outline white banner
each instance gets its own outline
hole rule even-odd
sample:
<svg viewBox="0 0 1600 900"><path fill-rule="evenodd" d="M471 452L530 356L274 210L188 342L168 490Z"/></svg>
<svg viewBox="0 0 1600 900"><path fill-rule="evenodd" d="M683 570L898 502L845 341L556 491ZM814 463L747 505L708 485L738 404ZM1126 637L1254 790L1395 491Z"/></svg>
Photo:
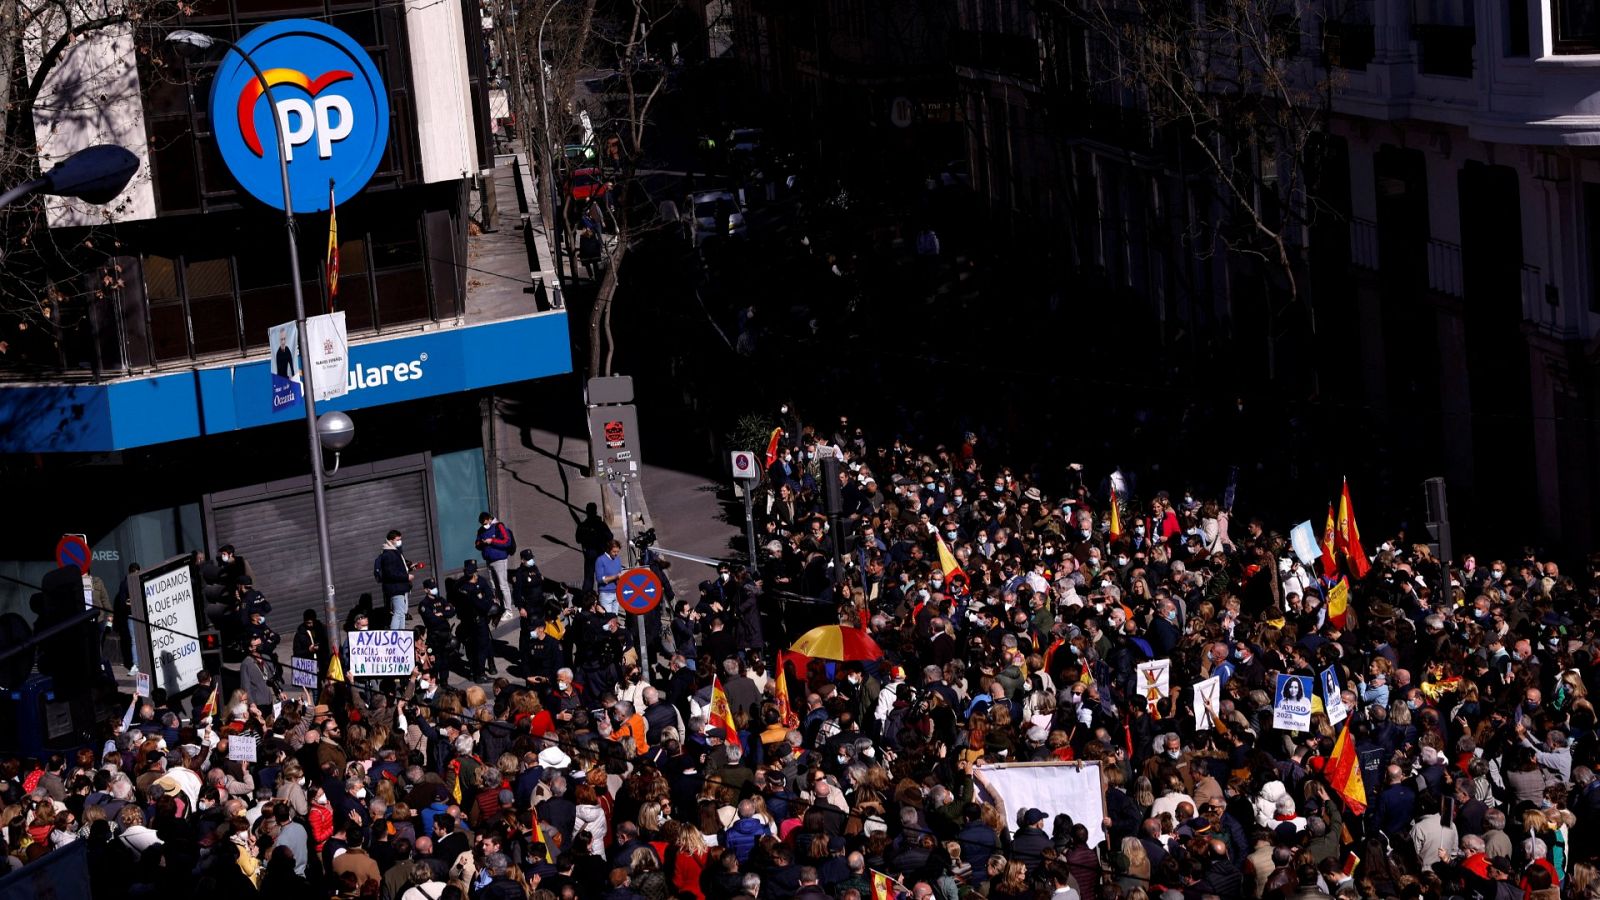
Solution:
<svg viewBox="0 0 1600 900"><path fill-rule="evenodd" d="M290 677L292 686L314 688L318 687L318 665L316 660L312 659L293 657L291 661Z"/></svg>
<svg viewBox="0 0 1600 900"><path fill-rule="evenodd" d="M1342 693L1336 666L1331 666L1321 672L1319 680L1321 687L1325 712L1328 716L1331 725L1337 726L1348 716L1348 711L1343 702Z"/></svg>
<svg viewBox="0 0 1600 900"><path fill-rule="evenodd" d="M1105 838L1102 821L1105 816L1105 796L1097 763L1089 762L1078 764L1068 762L1057 764L1030 764L983 767L978 770L984 776L980 786L980 795L992 800L997 795L1004 805L1005 826L1015 833L1019 811L1032 807L1044 812L1047 818L1040 826L1048 836L1055 815L1064 813L1088 829L1090 847L1098 846Z"/></svg>
<svg viewBox="0 0 1600 900"><path fill-rule="evenodd" d="M1171 663L1170 659L1160 659L1138 664L1137 669L1137 682L1140 690L1145 696L1153 714L1158 700L1168 695L1170 688L1170 677Z"/></svg>
<svg viewBox="0 0 1600 900"><path fill-rule="evenodd" d="M344 396L348 389L348 341L344 311L308 317L306 323L310 360L309 365L315 402Z"/></svg>
<svg viewBox="0 0 1600 900"><path fill-rule="evenodd" d="M1217 675L1197 682L1193 686L1193 710L1197 730L1211 729L1215 728L1215 718L1220 709L1220 689L1221 681Z"/></svg>
<svg viewBox="0 0 1600 900"><path fill-rule="evenodd" d="M414 635L411 631L370 630L346 632L349 651L350 676L370 677L409 676L414 668Z"/></svg>
<svg viewBox="0 0 1600 900"><path fill-rule="evenodd" d="M196 607L196 593L190 556L182 556L140 573L140 592L144 609L135 611L146 623L150 649L152 690L162 688L171 696L196 685L202 665Z"/></svg>
<svg viewBox="0 0 1600 900"><path fill-rule="evenodd" d="M1273 727L1278 729L1292 731L1309 731L1312 712L1312 701L1313 679L1308 676L1278 675L1274 705Z"/></svg>

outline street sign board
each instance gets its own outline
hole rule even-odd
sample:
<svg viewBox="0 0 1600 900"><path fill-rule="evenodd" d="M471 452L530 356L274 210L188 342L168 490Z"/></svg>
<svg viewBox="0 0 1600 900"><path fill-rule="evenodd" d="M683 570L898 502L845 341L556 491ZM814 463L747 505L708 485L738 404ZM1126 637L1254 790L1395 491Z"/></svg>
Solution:
<svg viewBox="0 0 1600 900"><path fill-rule="evenodd" d="M626 612L636 615L642 615L654 610L664 596L664 588L659 578L654 571L648 568L639 567L628 569L622 572L619 579L617 596L619 606Z"/></svg>
<svg viewBox="0 0 1600 900"><path fill-rule="evenodd" d="M737 479L752 481L760 478L761 472L756 463L755 454L751 451L740 450L731 452L731 468L733 476Z"/></svg>
<svg viewBox="0 0 1600 900"><path fill-rule="evenodd" d="M92 556L88 543L82 536L71 534L63 535L56 546L55 557L58 567L75 567L85 574L89 572Z"/></svg>
<svg viewBox="0 0 1600 900"><path fill-rule="evenodd" d="M633 404L596 407L588 409L590 446L597 473L602 475L607 468L615 470L617 474L637 481L641 475L637 412Z"/></svg>

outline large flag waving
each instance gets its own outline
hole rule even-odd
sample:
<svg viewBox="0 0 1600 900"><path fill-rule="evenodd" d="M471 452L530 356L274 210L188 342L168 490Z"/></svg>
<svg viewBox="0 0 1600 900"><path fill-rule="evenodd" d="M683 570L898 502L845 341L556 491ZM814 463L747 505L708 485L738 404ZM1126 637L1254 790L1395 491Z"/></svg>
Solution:
<svg viewBox="0 0 1600 900"><path fill-rule="evenodd" d="M1336 552L1336 524L1335 505L1331 500L1328 507L1325 529L1321 541L1322 556L1321 561L1324 577L1331 579L1338 576L1338 564Z"/></svg>
<svg viewBox="0 0 1600 900"><path fill-rule="evenodd" d="M785 728L794 729L798 728L800 724L800 718L793 709L790 699L786 669L783 651L779 651L778 658L778 665L774 681L774 690L776 705L780 718L780 722Z"/></svg>
<svg viewBox="0 0 1600 900"><path fill-rule="evenodd" d="M1120 500L1117 488L1114 484L1111 489L1110 502L1110 514L1109 533L1111 542L1119 541L1123 531L1120 512Z"/></svg>
<svg viewBox="0 0 1600 900"><path fill-rule="evenodd" d="M1359 533L1354 514L1347 479L1342 489L1336 528L1336 546L1345 554L1351 574L1358 580L1364 578L1370 569L1370 563L1361 545Z"/></svg>
<svg viewBox="0 0 1600 900"><path fill-rule="evenodd" d="M1327 761L1324 771L1330 785L1354 815L1362 815L1368 805L1358 756L1350 731L1350 723L1354 718L1347 718L1343 728Z"/></svg>
<svg viewBox="0 0 1600 900"><path fill-rule="evenodd" d="M765 455L765 465L768 469L778 460L780 441L784 430L780 427L775 427L771 433Z"/></svg>
<svg viewBox="0 0 1600 900"><path fill-rule="evenodd" d="M726 742L742 750L742 746L726 695L722 688L718 679L714 676L713 681L711 699L707 717L707 726L723 728L727 735Z"/></svg>
<svg viewBox="0 0 1600 900"><path fill-rule="evenodd" d="M936 535L940 568L948 585L954 585L958 580L962 585L963 589L970 587L970 579L960 566L953 553L944 540L943 535Z"/></svg>

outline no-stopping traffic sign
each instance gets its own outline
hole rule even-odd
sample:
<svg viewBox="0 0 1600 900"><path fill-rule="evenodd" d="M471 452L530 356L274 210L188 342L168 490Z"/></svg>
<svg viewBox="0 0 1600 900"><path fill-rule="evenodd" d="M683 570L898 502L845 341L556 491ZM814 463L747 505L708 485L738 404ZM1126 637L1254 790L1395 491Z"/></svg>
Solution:
<svg viewBox="0 0 1600 900"><path fill-rule="evenodd" d="M619 605L625 612L636 615L642 615L654 610L664 595L664 588L659 578L654 571L648 568L632 568L623 571L619 578L617 596Z"/></svg>

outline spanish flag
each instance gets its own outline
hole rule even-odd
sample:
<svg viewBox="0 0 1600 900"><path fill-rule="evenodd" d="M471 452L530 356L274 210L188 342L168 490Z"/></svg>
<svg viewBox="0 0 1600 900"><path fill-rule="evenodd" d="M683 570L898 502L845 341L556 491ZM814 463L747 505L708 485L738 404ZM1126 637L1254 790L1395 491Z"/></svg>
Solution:
<svg viewBox="0 0 1600 900"><path fill-rule="evenodd" d="M329 204L329 232L326 269L329 300L329 313L333 311L335 305L339 274L339 249L334 186L334 181L330 178L329 189L330 193Z"/></svg>
<svg viewBox="0 0 1600 900"><path fill-rule="evenodd" d="M1119 498L1117 489L1114 484L1111 489L1111 500L1109 534L1111 542L1116 542L1122 535L1123 531L1119 506Z"/></svg>
<svg viewBox="0 0 1600 900"><path fill-rule="evenodd" d="M1321 561L1324 577L1331 579L1338 576L1338 565L1336 551L1336 520L1334 503L1330 501L1328 508L1325 528L1320 547L1322 551Z"/></svg>
<svg viewBox="0 0 1600 900"><path fill-rule="evenodd" d="M776 462L779 454L779 447L783 431L782 427L777 427L772 430L766 451L765 460L765 465L768 469Z"/></svg>
<svg viewBox="0 0 1600 900"><path fill-rule="evenodd" d="M781 723L785 728L794 729L799 727L800 719L792 707L790 698L783 650L778 652L778 666L774 681L775 700Z"/></svg>
<svg viewBox="0 0 1600 900"><path fill-rule="evenodd" d="M327 677L330 681L341 682L346 680L340 659L336 652L331 657L330 663L328 669Z"/></svg>
<svg viewBox="0 0 1600 900"><path fill-rule="evenodd" d="M1345 719L1344 726L1323 770L1329 784L1341 798L1352 813L1358 816L1364 813L1368 805L1357 752L1350 733L1350 724L1354 717Z"/></svg>
<svg viewBox="0 0 1600 900"><path fill-rule="evenodd" d="M961 567L941 535L936 535L940 568L945 577L946 583L952 585L959 580L964 589L970 587L970 579Z"/></svg>
<svg viewBox="0 0 1600 900"><path fill-rule="evenodd" d="M723 728L727 735L726 742L742 750L742 746L726 695L720 685L719 679L714 675L710 706L707 717L707 726Z"/></svg>
<svg viewBox="0 0 1600 900"><path fill-rule="evenodd" d="M1344 480L1339 507L1336 532L1336 542L1338 549L1345 554L1351 574L1358 580L1364 578L1370 569L1370 564L1360 542L1359 531L1356 523L1347 480Z"/></svg>
<svg viewBox="0 0 1600 900"><path fill-rule="evenodd" d="M202 708L199 718L214 717L218 711L219 707L219 699L217 683L214 680L213 689Z"/></svg>
<svg viewBox="0 0 1600 900"><path fill-rule="evenodd" d="M895 881L877 870L870 870L872 882L872 900L894 900L895 894L893 887Z"/></svg>
<svg viewBox="0 0 1600 900"><path fill-rule="evenodd" d="M1330 587L1327 593L1327 611L1329 621L1340 628L1348 627L1349 613L1349 584L1346 578L1341 577L1337 583Z"/></svg>
<svg viewBox="0 0 1600 900"><path fill-rule="evenodd" d="M530 824L533 834L544 848L544 858L547 863L553 863L553 858L550 847L541 828L540 821L537 814L536 808L530 807L529 812Z"/></svg>

